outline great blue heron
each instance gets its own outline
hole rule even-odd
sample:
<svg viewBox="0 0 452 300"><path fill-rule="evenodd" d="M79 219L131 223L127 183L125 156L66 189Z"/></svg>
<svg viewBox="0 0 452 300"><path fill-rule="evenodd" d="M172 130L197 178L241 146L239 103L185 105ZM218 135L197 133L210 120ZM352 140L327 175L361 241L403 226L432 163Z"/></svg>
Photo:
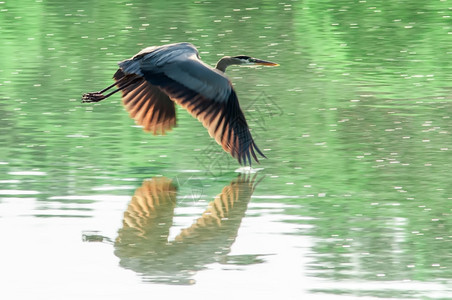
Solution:
<svg viewBox="0 0 452 300"><path fill-rule="evenodd" d="M231 255L230 250L236 239L242 221L245 216L250 200L257 186L265 178L254 174L240 174L227 185L222 190L212 201L207 204L204 212L189 226L181 230L177 236L170 237L170 233L174 232L174 221L178 214L176 208L181 199L176 186L176 180L171 180L165 177L155 177L144 180L141 186L136 189L123 215L122 225L115 239L102 235L97 232L87 232L83 234L83 240L87 242L102 242L114 245L114 253L119 259L120 266L138 273L148 282L152 282L176 284L191 284L195 273L203 269L208 265L214 263L226 263L230 265L256 264L262 262L262 255ZM188 180L183 186L190 186L192 182Z"/></svg>
<svg viewBox="0 0 452 300"><path fill-rule="evenodd" d="M224 74L227 67L231 65L254 65L279 66L275 63L242 55L232 57L228 56L221 58L213 68L201 61L197 49L191 43L176 43L161 46L145 48L131 58L118 63L120 67L113 76L115 83L98 92L87 93L83 95L82 102L98 102L121 90L123 103L138 125L142 125L145 131L150 131L156 134L164 134L165 130L170 130L176 123L174 102L180 105L201 122L218 144L241 164L251 164L251 155L258 163L257 153L265 157L256 145L252 137L243 113L239 105L237 96L230 81ZM117 89L105 95L102 94L116 85Z"/></svg>

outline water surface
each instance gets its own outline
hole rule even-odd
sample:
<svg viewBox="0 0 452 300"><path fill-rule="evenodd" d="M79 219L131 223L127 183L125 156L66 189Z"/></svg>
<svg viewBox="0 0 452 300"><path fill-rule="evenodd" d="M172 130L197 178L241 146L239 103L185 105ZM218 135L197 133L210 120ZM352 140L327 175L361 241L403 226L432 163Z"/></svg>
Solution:
<svg viewBox="0 0 452 300"><path fill-rule="evenodd" d="M451 190L450 178L452 141L451 137L452 83L450 3L446 1L415 2L411 1L298 1L198 2L138 1L120 2L0 1L0 137L0 233L3 238L0 254L2 299L118 299L148 295L194 299L199 297L285 299L447 299L452 297ZM136 126L122 107L119 95L97 104L80 104L80 94L110 85L118 61L128 58L144 47L183 41L194 43L204 61L212 66L223 55L248 55L281 63L279 68L230 67L227 72L233 83L257 144L269 159L262 160L257 174L236 174L239 165L214 143L200 123L179 107L178 127L164 136L151 136Z"/></svg>

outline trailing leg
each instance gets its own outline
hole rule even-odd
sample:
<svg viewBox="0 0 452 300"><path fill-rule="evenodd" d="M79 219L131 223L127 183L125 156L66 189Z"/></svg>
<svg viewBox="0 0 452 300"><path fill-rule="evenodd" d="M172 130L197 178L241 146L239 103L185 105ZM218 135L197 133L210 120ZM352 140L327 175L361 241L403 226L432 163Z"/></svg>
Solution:
<svg viewBox="0 0 452 300"><path fill-rule="evenodd" d="M118 85L123 81L129 77L125 76L124 77L120 79L113 84L100 91L96 92L92 92L83 94L82 97L82 103L89 103L102 101L115 93L140 80L142 79L138 78L137 78L128 82L121 86L117 89L111 92L106 95L103 95L102 93L112 88L113 86Z"/></svg>

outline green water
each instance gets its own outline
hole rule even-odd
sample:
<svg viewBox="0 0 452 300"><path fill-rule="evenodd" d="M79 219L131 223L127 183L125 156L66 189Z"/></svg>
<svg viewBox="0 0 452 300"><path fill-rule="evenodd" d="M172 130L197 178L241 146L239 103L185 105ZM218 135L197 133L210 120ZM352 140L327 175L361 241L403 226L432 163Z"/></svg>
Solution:
<svg viewBox="0 0 452 300"><path fill-rule="evenodd" d="M0 232L2 239L0 250L1 299L114 299L150 295L192 299L212 296L216 298L307 299L452 299L452 187L449 175L451 169L452 57L452 3L448 1L194 1L5 1L0 1ZM280 63L278 68L229 67L228 71L257 144L269 159L262 160L256 177L237 177L238 164L215 144L201 124L181 108L177 109L178 127L164 136L152 136L136 126L122 107L119 95L97 104L81 104L81 94L111 85L117 62L130 57L144 47L183 41L194 43L204 61L213 66L222 55L247 55ZM125 226L135 191L145 182L163 176L169 179L176 190L171 206L159 205L146 218L138 209L135 226ZM237 185L241 187L222 218L194 229L217 195ZM180 242L177 237L186 230L192 234Z"/></svg>

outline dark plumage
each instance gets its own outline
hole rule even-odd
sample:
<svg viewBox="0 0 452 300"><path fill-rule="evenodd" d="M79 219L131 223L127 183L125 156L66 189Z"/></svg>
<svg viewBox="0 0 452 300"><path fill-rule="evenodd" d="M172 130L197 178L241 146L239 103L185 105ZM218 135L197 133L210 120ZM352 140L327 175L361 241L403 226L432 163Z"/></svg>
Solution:
<svg viewBox="0 0 452 300"><path fill-rule="evenodd" d="M240 107L237 96L229 79L223 74L228 65L255 64L277 66L278 64L257 59L247 56L224 57L218 61L215 70L200 60L197 49L191 43L178 43L154 47L145 48L133 57L119 63L119 68L114 76L115 83L100 92L88 93L83 95L82 102L98 102L121 90L123 103L133 119L147 131L157 134L163 134L175 126L176 120L174 102L180 105L201 122L211 135L222 148L242 164L251 164L251 156L258 163L257 154L266 157L256 145L251 135L244 115ZM115 85L119 88L106 95L102 94Z"/></svg>

